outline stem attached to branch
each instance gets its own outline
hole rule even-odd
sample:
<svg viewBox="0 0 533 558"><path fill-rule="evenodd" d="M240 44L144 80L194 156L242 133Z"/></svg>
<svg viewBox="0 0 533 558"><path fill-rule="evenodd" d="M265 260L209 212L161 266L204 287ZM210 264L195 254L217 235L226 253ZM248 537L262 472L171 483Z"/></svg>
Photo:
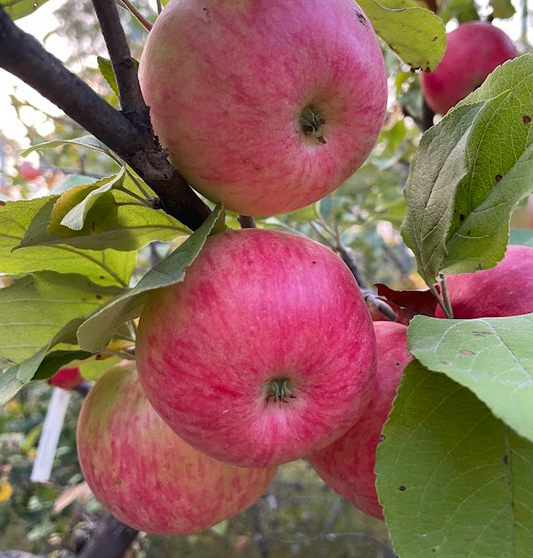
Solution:
<svg viewBox="0 0 533 558"><path fill-rule="evenodd" d="M127 44L120 37L109 38L108 34L119 33L116 24L118 14L115 3L107 0L95 0L96 4L103 5L99 15L102 28L106 30L106 36L121 98L125 112L117 111L74 74L69 71L58 59L46 51L35 38L18 28L0 5L0 66L28 84L61 109L71 118L114 151L140 175L159 197L163 209L193 230L197 229L209 215L210 210L192 190L168 160L168 154L159 144L151 128L148 109L144 103ZM122 38L124 33L120 26Z"/></svg>

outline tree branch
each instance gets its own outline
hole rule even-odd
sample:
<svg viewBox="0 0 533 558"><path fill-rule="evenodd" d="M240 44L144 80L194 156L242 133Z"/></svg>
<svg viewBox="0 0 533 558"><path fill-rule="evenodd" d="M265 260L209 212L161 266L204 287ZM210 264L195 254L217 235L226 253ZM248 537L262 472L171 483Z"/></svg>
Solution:
<svg viewBox="0 0 533 558"><path fill-rule="evenodd" d="M111 60L119 92L119 97L122 110L128 118L140 119L138 124L147 135L144 141L152 143L151 148L156 147L149 117L149 110L143 99L136 70L120 19L116 3L109 0L93 0L94 7Z"/></svg>
<svg viewBox="0 0 533 558"><path fill-rule="evenodd" d="M151 129L146 106L137 112L125 114L115 109L99 96L79 78L68 70L58 59L46 51L35 38L19 29L0 5L0 66L28 84L57 106L80 125L114 151L139 174L161 199L161 208L192 229L197 229L209 215L210 210L192 190L168 160L168 153L160 146ZM135 87L129 88L125 85L121 85L129 109L138 108L140 102L134 91ZM131 77L120 63L119 77L126 73L125 81L131 85ZM105 3L109 0L98 0Z"/></svg>

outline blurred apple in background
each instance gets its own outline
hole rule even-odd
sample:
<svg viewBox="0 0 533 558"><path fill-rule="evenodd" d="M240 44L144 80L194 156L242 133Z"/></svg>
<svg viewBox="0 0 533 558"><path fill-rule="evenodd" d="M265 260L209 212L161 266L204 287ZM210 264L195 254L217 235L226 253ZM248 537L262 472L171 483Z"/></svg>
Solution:
<svg viewBox="0 0 533 558"><path fill-rule="evenodd" d="M443 58L437 68L432 72L420 74L421 88L429 106L438 114L444 114L483 83L486 77L498 66L517 55L516 49L513 42L503 31L489 23L476 21L462 24L456 29L447 35L447 47Z"/></svg>

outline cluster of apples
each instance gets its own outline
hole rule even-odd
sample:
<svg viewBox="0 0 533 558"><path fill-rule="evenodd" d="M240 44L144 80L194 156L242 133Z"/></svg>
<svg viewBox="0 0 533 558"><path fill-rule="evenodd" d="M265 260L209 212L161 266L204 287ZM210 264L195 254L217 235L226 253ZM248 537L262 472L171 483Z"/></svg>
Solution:
<svg viewBox="0 0 533 558"><path fill-rule="evenodd" d="M365 302L347 265L330 249L299 235L259 229L223 232L209 238L182 283L153 293L145 305L138 328L135 367L119 366L102 377L85 400L78 424L78 451L82 470L97 499L122 522L151 533L176 534L197 532L241 511L261 496L279 465L320 451L345 433L363 414L375 380L376 344L372 323ZM246 216L264 216L303 208L333 191L363 163L376 141L386 113L387 79L380 46L370 22L354 0L254 0L250 2L171 0L150 32L140 63L139 77L156 133L185 179L206 197Z"/></svg>
<svg viewBox="0 0 533 558"><path fill-rule="evenodd" d="M258 229L222 232L209 238L198 258L188 269L184 281L151 294L144 308L138 330L135 364L117 366L100 379L84 402L78 425L78 451L83 472L97 499L120 520L141 530L162 534L183 534L201 531L243 510L261 496L280 464L306 457L328 484L368 514L383 517L376 493L374 467L377 443L408 357L405 325L372 321L353 276L341 259L326 247L298 235ZM140 81L157 133L175 165L194 188L213 201L222 201L228 209L247 215L265 216L301 208L332 192L364 162L376 140L384 118L387 99L386 74L378 41L368 19L353 0L264 0L225 2L214 0L171 0L151 30L140 64ZM451 298L457 317L470 317L461 299L471 297L483 277L501 277L508 265L514 273L525 257L514 249L497 269L450 280Z"/></svg>

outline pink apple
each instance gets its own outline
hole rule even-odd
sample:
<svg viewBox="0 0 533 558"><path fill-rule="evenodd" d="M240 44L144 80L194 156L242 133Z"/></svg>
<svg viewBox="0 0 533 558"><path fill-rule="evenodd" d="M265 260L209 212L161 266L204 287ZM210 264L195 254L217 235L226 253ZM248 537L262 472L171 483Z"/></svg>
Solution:
<svg viewBox="0 0 533 558"><path fill-rule="evenodd" d="M64 389L71 390L75 388L84 380L82 376L78 367L72 367L70 368L63 368L58 371L55 375L49 378L48 382L53 385Z"/></svg>
<svg viewBox="0 0 533 558"><path fill-rule="evenodd" d="M261 469L242 469L215 460L189 446L167 427L148 402L134 369L119 366L107 372L96 384L83 404L78 424L77 438L79 458L83 473L94 495L107 510L123 522L140 530L163 535L190 534L203 530L245 509L260 497L275 473L275 468Z"/></svg>
<svg viewBox="0 0 533 558"><path fill-rule="evenodd" d="M31 181L35 180L41 176L42 176L42 172L38 169L33 166L31 162L27 161L23 161L19 168L19 172L20 176L26 180Z"/></svg>
<svg viewBox="0 0 533 558"><path fill-rule="evenodd" d="M291 461L326 446L346 431L359 417L367 403L375 373L375 339L371 319L353 276L339 257L326 247L302 236L261 229L246 229L219 234L210 238L200 255L187 272L184 282L156 292L149 299L140 318L137 342L137 359L141 381L152 404L168 424L188 443L218 459L240 466L259 467Z"/></svg>
<svg viewBox="0 0 533 558"><path fill-rule="evenodd" d="M448 35L447 47L443 58L435 71L420 75L421 88L430 107L437 113L444 114L479 86L494 69L508 60L516 57L516 49L510 38L500 29L488 23L482 22L469 22L461 25Z"/></svg>
<svg viewBox="0 0 533 558"><path fill-rule="evenodd" d="M368 156L378 136L386 112L387 86L383 57L372 24L354 0L264 0L225 2L217 0L171 0L157 20L148 38L141 60L139 74L143 93L151 111L153 126L163 145L170 150L172 161L191 185L211 200L223 202L229 210L249 215L271 215L291 211L313 203L331 192L352 175Z"/></svg>
<svg viewBox="0 0 533 558"><path fill-rule="evenodd" d="M533 313L533 248L525 246L509 245L505 257L496 267L467 274L445 276L454 318L469 319L487 317L505 317ZM437 306L435 317L443 318L444 314L441 308Z"/></svg>
<svg viewBox="0 0 533 558"><path fill-rule="evenodd" d="M375 466L377 448L383 427L391 410L394 397L404 368L412 358L407 353L407 327L401 324L381 321L374 323L378 354L376 383L368 406L363 415L350 430L332 444L309 458L311 464L325 482L334 490L363 512L379 519L383 519L382 508L377 497Z"/></svg>

